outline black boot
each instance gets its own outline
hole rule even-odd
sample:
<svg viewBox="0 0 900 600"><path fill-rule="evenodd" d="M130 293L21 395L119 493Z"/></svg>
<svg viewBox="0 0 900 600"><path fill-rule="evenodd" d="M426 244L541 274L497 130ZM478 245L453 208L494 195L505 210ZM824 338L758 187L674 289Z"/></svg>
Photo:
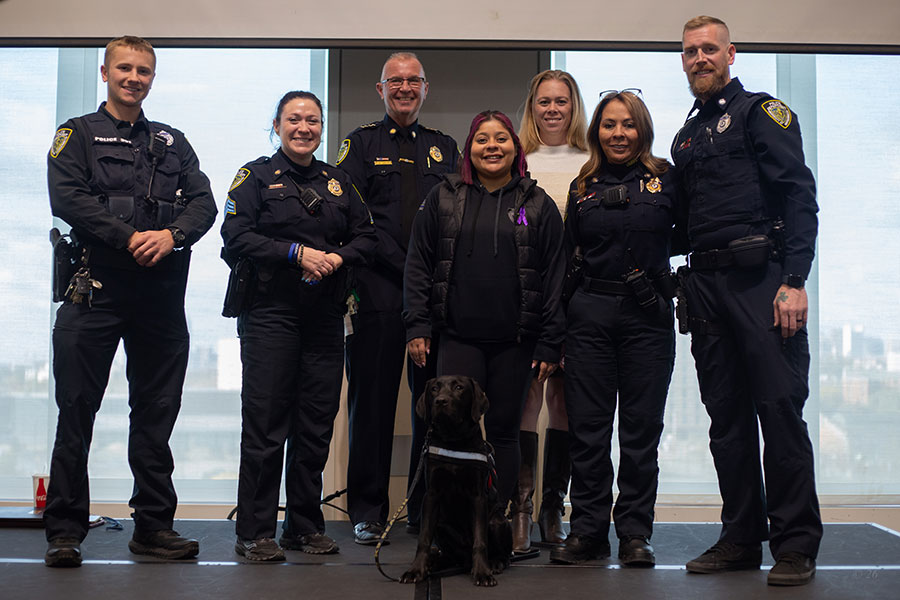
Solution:
<svg viewBox="0 0 900 600"><path fill-rule="evenodd" d="M531 549L531 539L533 504L533 497L537 460L538 435L534 432L519 430L521 459L518 480L513 496L510 503L509 513L512 524L513 553L518 554L528 553Z"/></svg>
<svg viewBox="0 0 900 600"><path fill-rule="evenodd" d="M563 528L564 500L567 495L571 473L571 462L569 452L569 432L547 428L544 449L544 466L542 492L542 501L538 521L541 534L541 540L543 544L557 545L563 543L567 537Z"/></svg>

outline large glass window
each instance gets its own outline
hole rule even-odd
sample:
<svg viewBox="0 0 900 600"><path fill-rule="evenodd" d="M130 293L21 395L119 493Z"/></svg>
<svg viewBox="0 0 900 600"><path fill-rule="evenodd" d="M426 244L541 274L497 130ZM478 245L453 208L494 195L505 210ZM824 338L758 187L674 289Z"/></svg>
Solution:
<svg viewBox="0 0 900 600"><path fill-rule="evenodd" d="M740 78L746 89L767 91L788 101L797 113L803 127L807 161L817 177L820 225L816 263L808 287L812 316L818 315L818 327L811 321L811 396L804 413L816 446L818 487L822 494L893 495L900 493L900 442L894 434L900 426L900 309L900 211L893 199L900 180L900 114L900 85L887 75L900 69L900 56L810 56L799 68L810 72L797 73L799 63L784 55L738 53L731 74ZM670 158L669 143L684 121L693 102L677 53L554 52L553 64L572 73L580 84L589 112L597 105L599 90L640 87L655 123L654 154ZM665 428L660 450L660 492L716 494L716 479L708 449L708 418L700 402L688 336L678 336L676 365L667 406ZM853 110L854 103L847 98L866 98L865 114Z"/></svg>
<svg viewBox="0 0 900 600"><path fill-rule="evenodd" d="M220 258L221 206L236 170L249 160L274 153L275 142L268 136L277 102L287 90L312 90L325 102L327 51L243 49L157 49L157 77L144 106L147 117L183 130L200 158L202 170L209 176L220 213L214 226L193 249L186 304L192 347L181 413L172 438L176 483L181 501L230 502L235 501L240 435L240 361L234 321L220 316L228 268ZM4 139L0 152L4 183L0 190L4 212L0 214L0 311L0 341L4 349L0 362L3 385L0 396L0 486L2 499L30 499L30 474L48 470L56 416L50 380L50 326L54 309L49 300L50 250L47 231L52 226L46 187L46 157L56 126L67 118L94 110L107 93L98 73L103 50L0 49L0 139ZM120 347L96 425L89 466L93 501L128 499L133 484L127 462L128 407L124 352ZM70 94L57 95L57 88L91 92L73 102ZM316 154L325 157L324 145Z"/></svg>

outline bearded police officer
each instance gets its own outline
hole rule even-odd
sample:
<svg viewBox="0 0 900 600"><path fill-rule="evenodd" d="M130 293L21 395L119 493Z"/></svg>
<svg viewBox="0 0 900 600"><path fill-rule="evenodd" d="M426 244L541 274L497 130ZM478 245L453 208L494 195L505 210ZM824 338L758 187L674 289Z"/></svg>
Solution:
<svg viewBox="0 0 900 600"><path fill-rule="evenodd" d="M152 46L141 38L128 36L112 40L107 46L101 73L109 95L97 112L69 120L58 129L47 161L51 212L71 225L76 251L76 272L58 312L53 334L56 397L59 413L44 520L49 547L44 559L47 566L72 567L81 565L80 544L88 532L89 506L87 463L95 414L99 409L119 340L123 340L128 362L130 420L128 457L135 481L131 499L135 528L129 547L132 552L166 558L188 558L198 555L198 541L181 537L172 528L177 499L171 476L174 466L168 442L179 410L188 356L189 340L184 311L184 298L191 247L211 226L217 212L207 177L200 170L197 157L181 131L145 118L141 106L154 80L156 59Z"/></svg>
<svg viewBox="0 0 900 600"><path fill-rule="evenodd" d="M458 158L457 146L453 138L417 123L418 115L429 90L423 66L413 53L393 53L386 61L376 87L387 113L383 119L357 128L342 142L336 164L350 175L371 210L378 235L378 250L372 265L357 272L359 309L353 335L347 337L346 366L349 388L349 425L348 506L357 544L375 544L382 531L389 511L389 484L395 413L406 345L406 336L402 316L402 277L413 219L426 194L445 174L455 171ZM433 353L423 369L408 362L408 376L414 404L428 378L434 376L436 359ZM412 410L413 430L410 476L416 467L425 429ZM411 531L415 530L422 498L420 491L414 494L409 505Z"/></svg>
<svg viewBox="0 0 900 600"><path fill-rule="evenodd" d="M814 478L813 452L802 410L808 395L809 348L806 326L808 307L804 285L814 257L818 210L813 175L805 164L798 118L783 102L763 93L750 93L728 72L736 54L726 24L717 18L702 16L687 21L683 33L683 67L696 100L690 117L673 142L672 152L687 205L686 225L692 251L684 285L701 397L711 419L710 442L723 502L721 534L717 543L687 565L687 571L699 574L761 567L761 542L768 539L776 563L767 576L770 585L801 585L813 578L822 529ZM759 461L758 423L762 430L765 446L762 468Z"/></svg>

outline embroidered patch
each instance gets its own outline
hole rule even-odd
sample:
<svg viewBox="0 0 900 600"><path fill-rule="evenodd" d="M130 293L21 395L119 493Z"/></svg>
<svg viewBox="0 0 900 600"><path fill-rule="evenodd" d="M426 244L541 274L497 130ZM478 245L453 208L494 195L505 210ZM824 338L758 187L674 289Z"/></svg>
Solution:
<svg viewBox="0 0 900 600"><path fill-rule="evenodd" d="M430 157L437 162L442 162L443 156L440 149L436 146L432 146L429 151Z"/></svg>
<svg viewBox="0 0 900 600"><path fill-rule="evenodd" d="M776 99L765 101L761 106L770 117L783 128L787 129L790 125L792 121L792 114L789 108L782 102Z"/></svg>
<svg viewBox="0 0 900 600"><path fill-rule="evenodd" d="M249 169L244 168L240 168L235 176L233 181L228 191L231 192L242 184L246 179L250 173Z"/></svg>
<svg viewBox="0 0 900 600"><path fill-rule="evenodd" d="M224 210L225 214L230 215L236 215L236 206L234 201L232 198L228 197L225 204Z"/></svg>
<svg viewBox="0 0 900 600"><path fill-rule="evenodd" d="M690 147L692 142L692 138L690 137L689 137L678 146L678 151L684 150Z"/></svg>
<svg viewBox="0 0 900 600"><path fill-rule="evenodd" d="M336 196L340 196L343 192L339 182L333 178L328 181L327 186L328 190L332 195Z"/></svg>
<svg viewBox="0 0 900 600"><path fill-rule="evenodd" d="M70 138L73 130L68 128L60 128L56 133L50 149L50 153L51 157L56 158L64 148Z"/></svg>
<svg viewBox="0 0 900 600"><path fill-rule="evenodd" d="M336 165L340 165L343 160L345 159L348 154L350 146L350 142L349 138L343 140L338 152L336 161Z"/></svg>

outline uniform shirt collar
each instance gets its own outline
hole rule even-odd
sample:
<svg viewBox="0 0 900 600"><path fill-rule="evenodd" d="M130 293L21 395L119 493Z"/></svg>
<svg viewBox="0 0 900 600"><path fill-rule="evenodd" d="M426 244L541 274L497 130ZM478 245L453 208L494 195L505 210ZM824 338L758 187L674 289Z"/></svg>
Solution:
<svg viewBox="0 0 900 600"><path fill-rule="evenodd" d="M127 121L119 119L111 114L106 108L107 102L103 101L99 107L98 112L102 113L113 122L117 129L124 126L131 127L136 127L140 126L149 131L149 123L144 114L143 110L140 111L138 118L133 125Z"/></svg>
<svg viewBox="0 0 900 600"><path fill-rule="evenodd" d="M297 164L290 160L280 147L272 158L272 162L276 179L286 174L290 171L305 179L310 180L316 177L322 169L318 161L314 156L310 165L306 167Z"/></svg>
<svg viewBox="0 0 900 600"><path fill-rule="evenodd" d="M700 104L699 100L695 100L695 108L700 110L705 113L709 113L715 111L724 112L733 99L743 90L743 86L737 77L734 77L720 92L711 98L704 104Z"/></svg>
<svg viewBox="0 0 900 600"><path fill-rule="evenodd" d="M386 114L383 121L386 130L392 138L399 136L409 137L414 140L418 134L418 120L408 127L404 128L397 124L390 116Z"/></svg>

